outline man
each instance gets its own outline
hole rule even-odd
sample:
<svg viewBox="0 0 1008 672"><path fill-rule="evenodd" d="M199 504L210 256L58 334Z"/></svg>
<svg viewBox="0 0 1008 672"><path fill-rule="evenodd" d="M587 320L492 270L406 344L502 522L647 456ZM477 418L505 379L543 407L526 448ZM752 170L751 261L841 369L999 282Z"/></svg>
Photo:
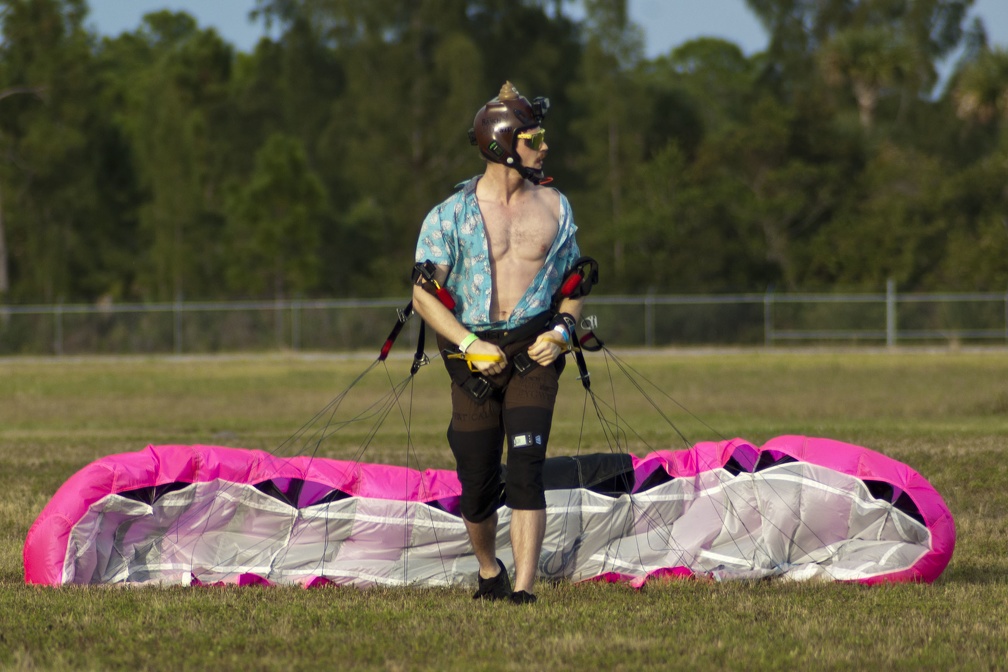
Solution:
<svg viewBox="0 0 1008 672"><path fill-rule="evenodd" d="M419 277L413 293L414 309L435 330L451 377L453 415L447 434L462 487L461 511L479 566L477 599L508 599L517 604L534 603L533 589L546 523L542 472L559 378L583 299L554 299L566 273L579 257L572 214L566 197L544 185L543 163L548 149L540 123L550 103L541 97L530 103L507 81L498 95L477 112L470 137L488 163L483 174L464 183L454 195L433 209L423 222L415 256L419 266L427 261L433 279ZM515 565L514 593L504 564L496 558L497 509L500 503L502 454L505 440L508 448L504 501L512 509L510 533ZM444 302L442 288L454 299Z"/></svg>

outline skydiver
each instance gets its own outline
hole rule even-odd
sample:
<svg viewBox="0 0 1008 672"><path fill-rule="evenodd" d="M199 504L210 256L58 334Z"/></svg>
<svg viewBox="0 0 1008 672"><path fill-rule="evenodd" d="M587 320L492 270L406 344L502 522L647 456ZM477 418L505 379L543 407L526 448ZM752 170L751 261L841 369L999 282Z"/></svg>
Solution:
<svg viewBox="0 0 1008 672"><path fill-rule="evenodd" d="M553 299L579 255L571 207L565 196L545 184L543 164L549 150L541 123L550 102L542 97L530 102L507 81L496 96L477 112L469 137L487 163L483 173L461 184L455 194L431 210L423 222L415 252L418 269L427 261L428 274L418 274L413 292L414 310L435 330L451 383L452 415L447 434L462 489L460 510L479 565L478 588L473 599L507 600L520 605L537 601L533 591L546 524L545 499L542 473L557 392L574 325L579 318L584 297ZM506 439L508 459L503 501L511 510L510 536L515 562L514 592L504 563L496 557L497 509L501 502L503 445ZM441 290L447 290L454 302L444 303Z"/></svg>

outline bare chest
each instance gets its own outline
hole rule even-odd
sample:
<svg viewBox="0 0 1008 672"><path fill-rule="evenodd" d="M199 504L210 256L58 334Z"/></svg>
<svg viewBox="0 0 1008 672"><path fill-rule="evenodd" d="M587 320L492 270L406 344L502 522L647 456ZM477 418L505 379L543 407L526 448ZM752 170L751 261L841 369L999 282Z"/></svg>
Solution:
<svg viewBox="0 0 1008 672"><path fill-rule="evenodd" d="M544 260L557 235L559 227L558 219L551 209L538 202L529 202L519 206L481 205L491 258L496 262L512 257L527 261Z"/></svg>

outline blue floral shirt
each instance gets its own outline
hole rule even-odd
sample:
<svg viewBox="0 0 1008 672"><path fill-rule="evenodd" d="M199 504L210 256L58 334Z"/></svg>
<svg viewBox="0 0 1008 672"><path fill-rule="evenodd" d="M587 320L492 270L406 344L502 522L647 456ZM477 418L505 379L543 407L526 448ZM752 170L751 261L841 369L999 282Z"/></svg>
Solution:
<svg viewBox="0 0 1008 672"><path fill-rule="evenodd" d="M455 316L466 327L475 331L519 326L532 316L549 310L553 296L562 283L563 277L581 254L575 239L576 227L568 200L561 193L559 229L542 267L507 320L494 322L490 318L490 305L493 280L484 223L475 192L478 176L466 182L456 193L430 211L422 224L416 251L416 262L428 260L439 266L448 266L449 272L444 286L456 301Z"/></svg>

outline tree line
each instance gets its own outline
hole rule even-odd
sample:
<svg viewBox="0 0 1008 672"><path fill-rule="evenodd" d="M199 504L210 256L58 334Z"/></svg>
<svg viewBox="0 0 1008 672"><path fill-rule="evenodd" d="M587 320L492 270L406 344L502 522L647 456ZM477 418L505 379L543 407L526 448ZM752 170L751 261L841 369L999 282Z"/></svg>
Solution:
<svg viewBox="0 0 1008 672"><path fill-rule="evenodd" d="M460 181L482 171L482 161L465 136L475 112L508 78L527 96L549 95L547 171L572 202L583 252L599 259L606 293L873 289L894 278L902 290L1001 291L1008 287L1008 50L989 43L981 20L966 22L973 0L744 0L770 36L766 50L748 57L735 43L710 37L689 41L654 59L644 58L642 29L630 21L622 0L464 0L258 0L253 15L270 29L249 54L241 52L184 12L147 13L138 30L101 38L89 28L86 0L0 0L0 303L127 301L401 295L407 291L416 236L423 215ZM949 81L939 83L938 66L955 58Z"/></svg>

